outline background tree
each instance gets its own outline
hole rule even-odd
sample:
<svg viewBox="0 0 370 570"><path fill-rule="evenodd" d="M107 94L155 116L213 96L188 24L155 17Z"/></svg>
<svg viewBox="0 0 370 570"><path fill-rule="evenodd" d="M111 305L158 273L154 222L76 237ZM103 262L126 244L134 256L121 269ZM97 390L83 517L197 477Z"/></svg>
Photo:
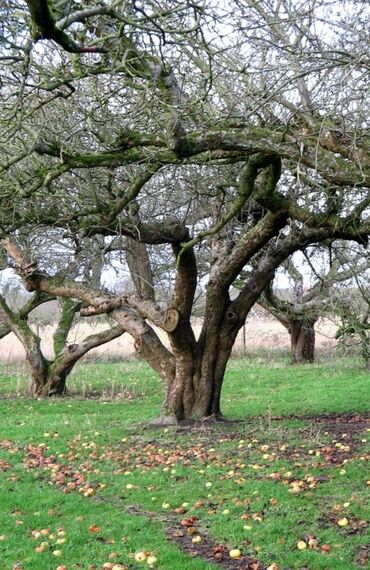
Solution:
<svg viewBox="0 0 370 570"><path fill-rule="evenodd" d="M346 264L348 273L351 273L352 277L347 286L340 291L340 295L338 300L336 314L339 320L340 324L336 333L336 337L340 342L346 346L358 345L366 369L370 369L370 281L369 270L362 272L357 272L355 260L354 256L345 255L345 252L341 252L342 262Z"/></svg>
<svg viewBox="0 0 370 570"><path fill-rule="evenodd" d="M225 368L236 337L249 312L281 263L296 251L329 239L347 239L366 244L369 232L369 161L364 88L369 64L366 47L366 5L356 9L356 25L350 25L354 10L338 12L336 3L304 2L236 1L218 7L210 3L120 2L77 6L66 0L61 15L53 2L49 7L44 0L28 0L29 10L15 12L11 3L6 6L4 56L11 59L3 80L1 209L0 223L4 245L29 289L88 303L92 312L108 312L135 340L137 350L163 378L165 396L162 417L164 423L192 417L221 416L220 397ZM35 267L20 246L17 233L21 229L36 227L48 236L49 228L58 228L76 243L86 243L96 235L103 237L106 248L120 249L130 268L136 294L113 295L81 283L53 277L40 262ZM172 258L173 288L166 298L158 298L152 263ZM191 318L197 287L206 285L204 322L199 338L195 338ZM252 269L235 299L230 298L230 289L243 270ZM167 333L169 343L165 346L152 324ZM31 25L31 37L25 30L25 24Z"/></svg>
<svg viewBox="0 0 370 570"><path fill-rule="evenodd" d="M277 290L272 279L257 302L277 319L290 333L292 364L313 362L315 358L315 325L320 318L337 314L339 310L343 315L341 297L346 289L346 282L354 283L354 279L360 278L369 268L369 262L366 251L361 246L348 248L345 243L337 241L303 250L299 259L294 255L282 264L285 276L289 278L290 287L282 291ZM357 312L353 310L352 317Z"/></svg>
<svg viewBox="0 0 370 570"><path fill-rule="evenodd" d="M84 315L84 308L82 302L66 297L55 297L36 291L18 307L12 307L11 289L7 295L0 294L0 339L13 332L23 346L30 372L30 376L27 393L40 396L63 395L66 391L66 381L75 364L87 353L92 349L102 345L122 335L124 331L121 325L110 326L105 330L87 336L79 342L69 342L69 336L76 317ZM64 279L66 275L100 286L102 267L97 240L88 242L90 258L79 255L77 259L71 256L71 245L64 240L57 241L56 236L52 235L53 240L51 248L42 253L44 238L40 241L36 235L23 240L23 248L37 251L39 256L48 262L48 266L57 279ZM50 301L55 301L56 305L54 309L57 323L53 335L53 358L46 357L41 347L41 332L37 326L35 332L30 323L34 309ZM61 262L64 257L68 257L64 267L60 268Z"/></svg>

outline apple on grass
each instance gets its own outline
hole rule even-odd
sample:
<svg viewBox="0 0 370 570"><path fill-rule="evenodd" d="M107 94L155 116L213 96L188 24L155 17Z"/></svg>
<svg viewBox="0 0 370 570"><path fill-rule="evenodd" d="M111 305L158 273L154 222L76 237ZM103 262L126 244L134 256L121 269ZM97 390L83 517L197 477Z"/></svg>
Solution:
<svg viewBox="0 0 370 570"><path fill-rule="evenodd" d="M55 550L51 553L56 557L61 557L62 555L62 551L60 550Z"/></svg>
<svg viewBox="0 0 370 570"><path fill-rule="evenodd" d="M136 562L144 562L147 558L147 554L143 551L139 551L135 554L134 558Z"/></svg>

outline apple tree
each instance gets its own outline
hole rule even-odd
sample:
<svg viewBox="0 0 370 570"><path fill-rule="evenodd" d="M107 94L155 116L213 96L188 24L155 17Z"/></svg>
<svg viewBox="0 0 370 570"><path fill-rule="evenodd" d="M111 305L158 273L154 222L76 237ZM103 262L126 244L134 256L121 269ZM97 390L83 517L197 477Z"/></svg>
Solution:
<svg viewBox="0 0 370 570"><path fill-rule="evenodd" d="M353 240L366 246L370 229L369 152L365 87L369 64L366 36L367 3L355 2L344 12L339 2L312 1L238 0L217 5L212 2L175 2L168 0L87 2L28 0L24 7L5 0L1 59L4 69L1 90L0 236L4 248L30 291L81 301L90 314L108 313L135 341L136 349L163 379L164 400L160 423L177 422L188 418L221 417L221 392L225 370L239 329L280 265L295 252L331 239ZM52 272L36 252L22 248L18 233L36 229L47 234L57 227L64 239L76 244L86 244L97 235L103 238L103 256L119 255L130 270L135 292L129 295L110 294L96 286ZM205 289L205 308L201 334L196 338L191 321L198 289ZM233 283L246 274L236 298L229 296ZM161 287L162 276L172 285L164 291Z"/></svg>
<svg viewBox="0 0 370 570"><path fill-rule="evenodd" d="M267 286L257 302L279 321L289 332L291 343L291 356L293 364L311 362L315 361L315 325L320 318L329 317L344 316L342 299L351 284L356 286L356 279L361 279L369 269L369 261L366 249L356 243L356 247L350 247L344 242L335 240L302 250L299 257L293 255L283 263L280 269L288 280L289 287L281 291L276 287L274 278ZM349 316L351 312L348 305L345 313ZM352 318L356 311L352 310Z"/></svg>
<svg viewBox="0 0 370 570"><path fill-rule="evenodd" d="M41 396L64 395L67 390L66 382L69 375L77 362L92 349L107 343L123 334L124 330L121 325L109 326L104 330L88 335L80 341L70 340L70 334L77 319L84 316L84 307L82 302L72 298L49 295L37 290L25 297L20 305L12 302L12 287L10 282L8 294L0 286L0 340L12 332L22 344L29 370L28 394ZM79 281L100 285L102 269L97 243L91 240L83 255L81 250L76 257L66 243L59 244L54 232L50 232L47 251L45 247L43 236L39 239L34 235L22 240L22 248L36 250L38 255L49 268L54 268L54 278L70 276ZM56 323L52 341L53 357L46 356L41 344L43 327L33 326L33 311L50 301L54 301L54 311ZM85 253L89 253L88 259Z"/></svg>

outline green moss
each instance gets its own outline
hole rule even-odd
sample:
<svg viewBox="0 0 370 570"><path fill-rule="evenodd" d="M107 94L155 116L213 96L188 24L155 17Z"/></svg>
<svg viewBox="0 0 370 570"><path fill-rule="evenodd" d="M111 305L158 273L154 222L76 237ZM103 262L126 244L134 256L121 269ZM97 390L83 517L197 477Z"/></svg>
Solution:
<svg viewBox="0 0 370 570"><path fill-rule="evenodd" d="M66 298L61 301L61 306L62 310L61 315L56 331L55 330L53 341L55 358L59 355L65 347L68 335L74 320L77 305L75 301Z"/></svg>

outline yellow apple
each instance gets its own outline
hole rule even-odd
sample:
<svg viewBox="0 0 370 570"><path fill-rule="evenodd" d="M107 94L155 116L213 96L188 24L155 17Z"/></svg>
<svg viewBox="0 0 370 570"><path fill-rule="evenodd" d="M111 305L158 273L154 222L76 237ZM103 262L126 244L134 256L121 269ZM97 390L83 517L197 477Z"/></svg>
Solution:
<svg viewBox="0 0 370 570"><path fill-rule="evenodd" d="M147 556L145 552L141 551L140 551L135 554L134 558L136 562L142 562L146 560Z"/></svg>
<svg viewBox="0 0 370 570"><path fill-rule="evenodd" d="M235 559L237 559L241 557L241 551L238 549L233 549L229 551L229 554L230 558Z"/></svg>
<svg viewBox="0 0 370 570"><path fill-rule="evenodd" d="M62 551L60 550L55 550L51 553L56 557L61 557L62 555Z"/></svg>

